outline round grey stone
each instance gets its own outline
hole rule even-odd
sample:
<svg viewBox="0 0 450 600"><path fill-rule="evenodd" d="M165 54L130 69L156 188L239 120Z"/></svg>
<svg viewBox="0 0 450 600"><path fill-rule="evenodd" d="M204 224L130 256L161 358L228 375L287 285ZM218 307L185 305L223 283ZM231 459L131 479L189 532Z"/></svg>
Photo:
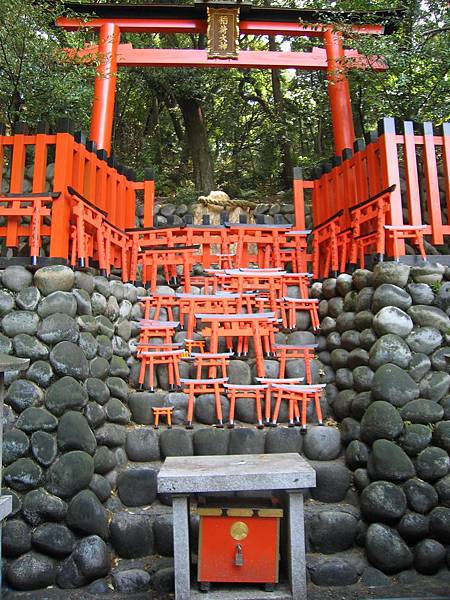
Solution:
<svg viewBox="0 0 450 600"><path fill-rule="evenodd" d="M418 572L427 575L436 573L444 563L446 555L446 550L444 546L435 540L427 538L423 540L416 545L414 549L414 565Z"/></svg>
<svg viewBox="0 0 450 600"><path fill-rule="evenodd" d="M436 424L433 434L433 441L435 445L440 447L450 453L450 421L443 421Z"/></svg>
<svg viewBox="0 0 450 600"><path fill-rule="evenodd" d="M91 302L92 314L95 316L102 315L106 312L107 306L107 301L105 297L101 294L97 292L94 292L91 297Z"/></svg>
<svg viewBox="0 0 450 600"><path fill-rule="evenodd" d="M450 544L450 508L439 506L431 510L430 517L430 530L431 536L435 538L439 541L445 544Z"/></svg>
<svg viewBox="0 0 450 600"><path fill-rule="evenodd" d="M0 318L14 310L15 304L15 300L14 295L7 291L3 289L4 290L0 290Z"/></svg>
<svg viewBox="0 0 450 600"><path fill-rule="evenodd" d="M410 267L404 264L393 262L382 262L375 265L373 271L373 284L375 288L387 283L395 285L401 288L405 288L408 281L410 271Z"/></svg>
<svg viewBox="0 0 450 600"><path fill-rule="evenodd" d="M65 452L71 450L80 450L89 454L93 455L96 449L97 445L95 437L91 430L85 417L78 412L72 411L67 411L62 417L59 422L57 433L57 440L59 449Z"/></svg>
<svg viewBox="0 0 450 600"><path fill-rule="evenodd" d="M135 392L130 394L128 401L128 404L131 411L133 423L149 425L153 423L152 411L152 407L162 407L164 404L164 394L157 393Z"/></svg>
<svg viewBox="0 0 450 600"><path fill-rule="evenodd" d="M35 272L34 279L34 283L45 297L55 291L70 291L74 284L75 277L73 271L68 267L60 265L56 265L54 266L44 267Z"/></svg>
<svg viewBox="0 0 450 600"><path fill-rule="evenodd" d="M106 416L109 421L115 423L124 424L128 424L130 420L130 412L126 406L117 398L110 398L104 407Z"/></svg>
<svg viewBox="0 0 450 600"><path fill-rule="evenodd" d="M419 352L428 355L438 348L442 343L442 336L439 330L433 327L420 327L415 329L407 336L406 341L410 348L414 352Z"/></svg>
<svg viewBox="0 0 450 600"><path fill-rule="evenodd" d="M195 418L198 422L211 425L217 422L215 403L215 399L214 394L202 394L197 396L194 409ZM224 422L228 420L229 408L229 401L225 396L221 395L220 398Z"/></svg>
<svg viewBox="0 0 450 600"><path fill-rule="evenodd" d="M349 416L350 416L351 406L356 394L353 390L348 389L339 391L337 397L333 403L333 411L336 418L340 421Z"/></svg>
<svg viewBox="0 0 450 600"><path fill-rule="evenodd" d="M413 300L414 304L431 305L434 301L434 295L432 290L428 284L422 283L412 283L408 285L408 291L411 296ZM446 308L441 306L444 310Z"/></svg>
<svg viewBox="0 0 450 600"><path fill-rule="evenodd" d="M415 456L422 450L428 446L431 441L432 435L430 428L422 424L406 424L402 435L399 441L404 450L411 456Z"/></svg>
<svg viewBox="0 0 450 600"><path fill-rule="evenodd" d="M392 363L404 369L408 368L410 362L412 357L411 351L405 341L400 337L394 334L386 334L381 337L374 343L369 352L370 358L369 363L372 369L376 370L380 366L387 363Z"/></svg>
<svg viewBox="0 0 450 600"><path fill-rule="evenodd" d="M372 326L376 333L381 336L388 334L394 334L404 338L410 334L413 328L413 322L409 315L402 310L394 306L386 306L380 310L374 317Z"/></svg>
<svg viewBox="0 0 450 600"><path fill-rule="evenodd" d="M56 418L50 413L44 409L36 407L29 407L23 411L17 420L16 427L27 433L31 433L35 431L52 431L56 429L58 422Z"/></svg>
<svg viewBox="0 0 450 600"><path fill-rule="evenodd" d="M328 300L328 314L330 317L337 318L343 311L344 313L344 299L341 297L333 297Z"/></svg>
<svg viewBox="0 0 450 600"><path fill-rule="evenodd" d="M29 311L20 311L16 310L9 313L2 318L2 328L5 334L9 337L13 337L21 334L34 335L37 331L39 322L39 318L36 313Z"/></svg>
<svg viewBox="0 0 450 600"><path fill-rule="evenodd" d="M95 317L89 315L85 315L77 317L77 323L81 332L88 332L94 334L96 334L98 330L98 324Z"/></svg>
<svg viewBox="0 0 450 600"><path fill-rule="evenodd" d="M87 332L83 332L79 334L79 338L78 342L81 349L88 360L94 359L96 355L97 351L97 341L95 337L91 333Z"/></svg>
<svg viewBox="0 0 450 600"><path fill-rule="evenodd" d="M447 314L437 307L424 305L413 305L408 311L408 313L415 323L417 325L424 327L433 327L445 334L450 328L450 319Z"/></svg>
<svg viewBox="0 0 450 600"><path fill-rule="evenodd" d="M401 488L387 481L375 481L366 487L362 492L360 500L362 513L365 519L371 522L378 521L385 523L393 523L397 521L405 514L407 507L406 497Z"/></svg>
<svg viewBox="0 0 450 600"><path fill-rule="evenodd" d="M33 278L32 274L22 266L17 265L8 266L2 273L1 276L2 286L14 292L19 292L24 289L32 285Z"/></svg>
<svg viewBox="0 0 450 600"><path fill-rule="evenodd" d="M147 556L153 554L154 548L154 541L152 525L149 515L139 514L131 514L127 512L119 512L113 516L110 526L111 541L118 555L123 558L138 558Z"/></svg>
<svg viewBox="0 0 450 600"><path fill-rule="evenodd" d="M336 279L334 278L329 278L325 280L324 280L322 284L322 294L324 298L329 299L330 299L336 296Z"/></svg>
<svg viewBox="0 0 450 600"><path fill-rule="evenodd" d="M17 294L16 298L16 302L19 308L23 310L30 311L35 311L39 303L41 297L40 293L38 289L34 287L28 287L23 289ZM1 315L1 309L0 312Z"/></svg>
<svg viewBox="0 0 450 600"><path fill-rule="evenodd" d="M162 458L165 458L169 456L189 456L193 455L193 445L192 436L187 431L180 429L175 429L171 430L167 430L162 432L160 436L160 449Z"/></svg>
<svg viewBox="0 0 450 600"><path fill-rule="evenodd" d="M91 429L97 429L105 423L106 417L104 409L101 406L94 402L88 402L84 410L84 414Z"/></svg>
<svg viewBox="0 0 450 600"><path fill-rule="evenodd" d="M84 290L91 295L94 290L94 281L93 276L89 273L85 273L81 271L75 271L75 286Z"/></svg>
<svg viewBox="0 0 450 600"><path fill-rule="evenodd" d="M71 376L77 379L86 379L89 375L89 364L81 349L73 343L68 341L62 341L55 346L50 353L50 362L55 372L64 376Z"/></svg>
<svg viewBox="0 0 450 600"><path fill-rule="evenodd" d="M80 315L92 315L92 311L91 298L88 292L82 289L73 289L72 293L76 303L76 312Z"/></svg>
<svg viewBox="0 0 450 600"><path fill-rule="evenodd" d="M117 486L119 497L123 504L130 507L151 505L156 498L157 488L157 481L156 483L157 472L155 469L145 468L137 468L133 469L129 469L120 473L117 479Z"/></svg>
<svg viewBox="0 0 450 600"><path fill-rule="evenodd" d="M335 461L320 461L311 463L316 472L316 488L311 490L311 494L314 499L320 502L327 502L332 503L341 502L344 498L350 486L351 478L350 472L342 463Z"/></svg>
<svg viewBox="0 0 450 600"><path fill-rule="evenodd" d="M347 558L343 558L339 556L335 556L326 558L321 557L312 565L308 565L308 569L312 582L317 585L330 586L345 586L353 584L358 580L358 572L354 564Z"/></svg>
<svg viewBox="0 0 450 600"><path fill-rule="evenodd" d="M99 445L105 445L113 448L119 446L124 446L126 439L126 430L124 426L116 424L110 423L106 423L94 432Z"/></svg>
<svg viewBox="0 0 450 600"><path fill-rule="evenodd" d="M450 469L450 460L449 456L445 450L441 448L430 446L419 453L416 462L417 475L422 479L426 481L435 481L446 475Z"/></svg>
<svg viewBox="0 0 450 600"><path fill-rule="evenodd" d="M352 547L356 536L358 519L357 516L357 511L345 510L331 510L326 509L315 512L308 521L307 534L313 551L325 554L331 554L344 551Z"/></svg>
<svg viewBox="0 0 450 600"><path fill-rule="evenodd" d="M442 478L435 484L435 488L438 494L439 500L439 504L446 507L450 507L450 476L446 474L446 476Z"/></svg>
<svg viewBox="0 0 450 600"><path fill-rule="evenodd" d="M386 307L396 307L404 311L408 309L412 304L411 296L403 289L393 284L382 284L375 290L372 301L372 312L375 314L383 308Z"/></svg>
<svg viewBox="0 0 450 600"><path fill-rule="evenodd" d="M73 534L65 525L57 523L46 523L39 526L34 530L32 538L33 544L38 550L48 555L58 558L66 556L72 552L75 542L75 537Z"/></svg>
<svg viewBox="0 0 450 600"><path fill-rule="evenodd" d="M43 319L53 314L58 313L65 314L71 317L75 317L77 310L77 305L76 300L72 293L60 291L55 291L41 300L37 311L42 320Z"/></svg>
<svg viewBox="0 0 450 600"><path fill-rule="evenodd" d="M302 451L303 441L303 437L297 429L284 427L280 428L269 429L266 434L265 445L265 452L269 454L272 453L281 453L294 452L299 453Z"/></svg>
<svg viewBox="0 0 450 600"><path fill-rule="evenodd" d="M385 573L392 574L409 568L412 564L413 560L413 556L411 551L396 531L390 527L384 524L374 523L369 526L366 537L366 549L369 560L373 565Z"/></svg>
<svg viewBox="0 0 450 600"><path fill-rule="evenodd" d="M422 397L427 398L436 402L439 402L448 392L450 384L450 374L443 372L431 372L424 377L420 383L420 393Z"/></svg>
<svg viewBox="0 0 450 600"><path fill-rule="evenodd" d="M150 587L151 576L148 572L142 569L133 568L113 573L112 578L114 589L123 593L134 593L147 591Z"/></svg>
<svg viewBox="0 0 450 600"><path fill-rule="evenodd" d="M3 471L3 480L8 486L17 491L22 492L30 490L38 487L41 485L43 477L43 473L41 468L29 458L19 458L14 462L7 466Z"/></svg>
<svg viewBox="0 0 450 600"><path fill-rule="evenodd" d="M10 519L5 521L2 527L2 550L5 557L12 558L17 557L31 550L31 530L26 523L18 519Z"/></svg>
<svg viewBox="0 0 450 600"><path fill-rule="evenodd" d="M156 552L162 556L173 556L173 520L172 515L161 515L156 517L153 523L153 529Z"/></svg>
<svg viewBox="0 0 450 600"><path fill-rule="evenodd" d="M417 385L408 373L394 364L386 364L379 367L375 373L372 383L372 392L375 399L387 401L397 407L402 407L410 401L419 397L419 389Z"/></svg>
<svg viewBox="0 0 450 600"><path fill-rule="evenodd" d="M45 388L49 386L53 378L53 371L49 363L41 360L37 360L30 366L26 373L26 377L38 385Z"/></svg>
<svg viewBox="0 0 450 600"><path fill-rule="evenodd" d="M419 513L407 511L398 524L398 531L404 540L409 544L413 544L426 537L429 533L429 517Z"/></svg>
<svg viewBox="0 0 450 600"><path fill-rule="evenodd" d="M107 479L101 475L94 473L91 481L89 485L89 489L94 492L98 499L103 503L107 501L111 495L111 485Z"/></svg>
<svg viewBox="0 0 450 600"><path fill-rule="evenodd" d="M229 431L221 429L203 428L195 431L193 438L194 454L197 455L224 455L228 454L229 436Z"/></svg>
<svg viewBox="0 0 450 600"><path fill-rule="evenodd" d="M95 473L101 474L105 474L111 471L115 467L117 463L115 455L113 451L109 448L105 446L99 446L96 451L94 457L94 469Z"/></svg>
<svg viewBox="0 0 450 600"><path fill-rule="evenodd" d="M403 429L403 421L397 410L389 403L382 401L374 401L368 408L361 421L361 440L372 444L375 440L382 439L394 440L400 435Z"/></svg>
<svg viewBox="0 0 450 600"><path fill-rule="evenodd" d="M61 416L65 412L72 409L79 410L87 404L88 399L88 395L84 387L72 377L66 376L58 380L49 387L45 396L45 405L51 412L57 416Z"/></svg>
<svg viewBox="0 0 450 600"><path fill-rule="evenodd" d="M13 342L16 356L23 358L30 358L31 360L46 359L49 353L47 346L42 343L35 337L27 334L20 334L15 336Z"/></svg>
<svg viewBox="0 0 450 600"><path fill-rule="evenodd" d="M139 462L159 460L160 456L159 449L159 441L157 433L152 428L140 428L128 432L127 436L125 449L129 460Z"/></svg>
<svg viewBox="0 0 450 600"><path fill-rule="evenodd" d="M65 502L59 498L46 492L43 488L41 488L29 492L24 496L22 510L23 517L33 526L36 526L45 521L60 521L64 519L67 511L67 506Z"/></svg>
<svg viewBox="0 0 450 600"><path fill-rule="evenodd" d="M441 282L445 271L445 267L438 263L425 263L422 265L417 265L411 268L411 276L414 282L419 283L424 283L430 285Z"/></svg>
<svg viewBox="0 0 450 600"><path fill-rule="evenodd" d="M369 367L365 366L358 366L353 369L353 381L354 389L359 392L369 391L372 387L372 383L374 375L373 371ZM362 349L358 352L364 352Z"/></svg>
<svg viewBox="0 0 450 600"><path fill-rule="evenodd" d="M355 326L357 330L361 332L365 329L371 328L374 316L370 310L363 310L355 313Z"/></svg>
<svg viewBox="0 0 450 600"><path fill-rule="evenodd" d="M419 399L409 402L401 409L400 413L404 421L426 425L430 423L435 423L441 420L444 411L441 405L434 401L421 398Z"/></svg>
<svg viewBox="0 0 450 600"><path fill-rule="evenodd" d="M46 489L51 493L62 498L68 498L87 487L88 486L94 472L94 461L90 455L81 451L71 451L59 457L51 466L47 473L47 478Z"/></svg>
<svg viewBox="0 0 450 600"><path fill-rule="evenodd" d="M359 291L356 301L355 310L357 313L366 310L371 310L371 308L374 291L373 287L368 287Z"/></svg>
<svg viewBox="0 0 450 600"><path fill-rule="evenodd" d="M126 400L128 396L128 387L126 383L121 378L117 377L108 377L106 381L106 385L107 385L110 391L113 396L122 400Z"/></svg>
<svg viewBox="0 0 450 600"><path fill-rule="evenodd" d="M442 347L436 350L431 356L431 363L434 370L440 371L444 371L448 373L450 369L450 365L448 363L446 356L450 354L450 347L446 346L442 346Z"/></svg>
<svg viewBox="0 0 450 600"><path fill-rule="evenodd" d="M31 439L31 448L33 456L38 463L44 467L48 467L55 461L57 454L57 446L55 438L51 435L42 431L37 431L32 434Z"/></svg>
<svg viewBox="0 0 450 600"><path fill-rule="evenodd" d="M384 480L399 483L411 478L415 476L415 469L411 460L401 447L391 441L383 439L378 439L373 443L372 452L369 458L368 467L369 474L372 480Z"/></svg>
<svg viewBox="0 0 450 600"><path fill-rule="evenodd" d="M372 285L373 275L372 271L365 269L356 269L352 275L352 283L354 287L358 290L360 290L366 287L370 287Z"/></svg>
<svg viewBox="0 0 450 600"><path fill-rule="evenodd" d="M265 441L263 432L258 430L245 428L238 428L231 431L230 435L229 452L231 454L264 454L264 445Z"/></svg>
<svg viewBox="0 0 450 600"><path fill-rule="evenodd" d="M29 449L29 440L27 435L22 431L15 429L13 429L3 434L2 453L2 459L3 465L8 465L20 458L26 455Z"/></svg>
<svg viewBox="0 0 450 600"><path fill-rule="evenodd" d="M369 353L362 348L358 347L350 351L348 358L348 367L353 370L357 368L362 366L366 367L369 362Z"/></svg>
<svg viewBox="0 0 450 600"><path fill-rule="evenodd" d="M350 409L350 413L353 418L360 421L364 415L367 409L372 402L371 392L365 391L358 394L353 398Z"/></svg>
<svg viewBox="0 0 450 600"><path fill-rule="evenodd" d="M37 335L44 342L48 344L56 344L64 341L73 342L77 342L79 334L76 322L73 318L65 314L59 313L55 313L45 318L44 318L39 327Z"/></svg>
<svg viewBox="0 0 450 600"><path fill-rule="evenodd" d="M102 505L95 494L91 490L85 489L76 494L69 504L66 519L67 524L74 530L87 535L96 534L105 540L108 536L108 518L106 510Z"/></svg>
<svg viewBox="0 0 450 600"><path fill-rule="evenodd" d="M413 478L404 483L403 490L406 496L409 508L417 513L426 514L438 504L438 495L432 485L418 478Z"/></svg>
<svg viewBox="0 0 450 600"><path fill-rule="evenodd" d="M361 331L360 338L360 343L362 348L368 351L370 351L370 350L377 340L377 337L373 329L369 328L368 328Z"/></svg>
<svg viewBox="0 0 450 600"><path fill-rule="evenodd" d="M91 581L107 575L111 567L111 558L109 550L105 542L98 535L91 535L80 540L77 544L72 555L73 560L77 566L79 571L86 581Z"/></svg>
<svg viewBox="0 0 450 600"><path fill-rule="evenodd" d="M5 402L11 406L19 414L27 408L41 404L43 397L43 391L34 383L25 379L18 379L10 385L5 396Z"/></svg>
<svg viewBox="0 0 450 600"><path fill-rule="evenodd" d="M47 587L55 583L56 575L56 564L54 560L42 554L33 551L24 554L9 564L6 569L6 577L10 585L17 590L36 590Z"/></svg>
<svg viewBox="0 0 450 600"><path fill-rule="evenodd" d="M369 455L369 450L366 444L360 441L355 439L349 443L346 449L345 454L346 465L352 470L354 470L366 467Z"/></svg>
<svg viewBox="0 0 450 600"><path fill-rule="evenodd" d="M414 381L419 382L422 378L429 371L431 367L431 363L429 358L426 354L420 353L413 353L409 367L409 373Z"/></svg>
<svg viewBox="0 0 450 600"><path fill-rule="evenodd" d="M340 424L340 431L342 442L345 446L354 440L359 440L360 436L360 423L356 420L350 417L346 417Z"/></svg>
<svg viewBox="0 0 450 600"><path fill-rule="evenodd" d="M252 378L250 366L249 367L248 363L240 360L231 360L228 369L229 384L250 385L252 382Z"/></svg>
<svg viewBox="0 0 450 600"><path fill-rule="evenodd" d="M98 404L103 405L109 400L110 396L110 392L108 387L101 379L90 377L85 381L85 387L90 399L95 400Z"/></svg>
<svg viewBox="0 0 450 600"><path fill-rule="evenodd" d="M331 427L312 427L309 428L305 437L303 447L306 457L311 460L333 460L339 456L341 449L341 436L339 430Z"/></svg>

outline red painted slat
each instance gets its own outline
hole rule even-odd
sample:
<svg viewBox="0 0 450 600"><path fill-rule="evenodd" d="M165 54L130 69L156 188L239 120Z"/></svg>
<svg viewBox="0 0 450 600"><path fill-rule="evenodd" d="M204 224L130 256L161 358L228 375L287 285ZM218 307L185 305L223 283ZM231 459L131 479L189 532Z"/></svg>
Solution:
<svg viewBox="0 0 450 600"><path fill-rule="evenodd" d="M424 167L427 196L428 213L429 223L432 228L432 242L438 245L443 244L442 215L441 210L435 147L432 124L428 122L423 123L424 137L424 145L423 149Z"/></svg>
<svg viewBox="0 0 450 600"><path fill-rule="evenodd" d="M406 121L404 124L404 130L403 147L405 172L408 200L408 208L409 224L414 225L418 225L422 224L419 182L418 176L416 152L416 146L414 142L414 131L412 122Z"/></svg>

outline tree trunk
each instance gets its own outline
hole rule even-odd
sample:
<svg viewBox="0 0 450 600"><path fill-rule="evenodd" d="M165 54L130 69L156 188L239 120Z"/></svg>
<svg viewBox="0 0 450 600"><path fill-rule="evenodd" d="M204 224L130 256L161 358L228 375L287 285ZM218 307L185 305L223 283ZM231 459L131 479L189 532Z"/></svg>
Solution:
<svg viewBox="0 0 450 600"><path fill-rule="evenodd" d="M193 169L194 181L196 189L207 194L215 188L214 173L214 169L209 144L203 109L202 105L195 99L184 99L177 99L181 110L185 127L187 141L193 165Z"/></svg>
<svg viewBox="0 0 450 600"><path fill-rule="evenodd" d="M292 174L293 168L291 143L288 137L287 127L283 127L283 138L280 143L280 145L283 157L283 171L282 175L285 190L286 189L290 188L292 184ZM282 116L284 111L282 91L281 90L281 78L279 69L271 69L272 89L275 109L278 115ZM269 36L269 51L277 51L276 41L274 36Z"/></svg>

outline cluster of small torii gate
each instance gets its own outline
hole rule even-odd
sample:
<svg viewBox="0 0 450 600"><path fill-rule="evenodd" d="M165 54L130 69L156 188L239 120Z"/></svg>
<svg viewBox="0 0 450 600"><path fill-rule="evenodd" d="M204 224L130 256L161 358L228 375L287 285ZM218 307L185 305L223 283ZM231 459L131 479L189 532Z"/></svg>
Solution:
<svg viewBox="0 0 450 600"><path fill-rule="evenodd" d="M312 347L279 346L274 337L277 328L294 329L298 310L308 310L314 330L318 327L316 302L307 297L308 269L316 279L346 269L350 263L363 265L366 255L373 253L398 259L405 253L405 239L416 246L425 258L424 235L438 246L450 232L450 223L442 216L445 206L450 215L450 124L445 124L435 133L431 124L400 123L385 117L367 141L355 140L347 72L348 68L386 69L382 58L361 56L356 50L344 49L345 34L380 35L392 32L402 14L398 11L342 12L255 7L250 4L213 2L177 5L66 4L77 15L58 18L57 25L68 30L97 29L98 44L70 54L98 60L89 140L64 119L54 133L42 122L31 132L20 122L9 136L0 129L0 184L10 189L0 197L0 234L5 246L35 266L44 260L65 261L77 268L98 267L102 273L120 272L123 280L148 284L151 295L146 301L139 355L142 359L141 382L152 386L154 365L167 364L171 386L184 386L189 395L188 426L192 423L195 394L212 392L215 396L218 424L224 423L219 394L226 389L230 397L230 421L233 425L235 400L248 396L255 400L258 426L269 423L276 424L281 400L289 400L289 423L306 423L306 404L312 400L320 423L320 386L312 382L310 363L314 353ZM137 181L134 172L117 163L111 151L117 69L125 66L320 69L327 71L335 156L315 169L310 180L304 180L301 168L293 169L294 225L254 223L241 214L240 222L211 225L207 217L197 225L188 220L181 226L154 227L155 184L151 171L145 172L144 181ZM239 51L239 35L272 35L316 37L324 40L324 47L309 52ZM121 33L207 34L208 44L205 50L148 48L140 50L120 41ZM258 385L244 388L227 383L227 362L232 354L246 355L250 346L255 354ZM306 382L284 380L285 362L293 358L304 358ZM280 357L281 371L277 380L265 378L263 354ZM187 356L197 364L196 380L179 380L178 363ZM161 296L156 293L157 277L162 270L168 283L184 286L173 295ZM313 230L305 229L305 190L312 190ZM182 349L172 340L176 330L187 319L187 342ZM144 205L144 228L135 229L136 200L139 194ZM202 276L191 277L191 271L196 262L205 268ZM162 304L170 314L166 324L158 320ZM210 344L194 339L197 324ZM219 337L224 337L227 353L219 352ZM33 173L29 189L24 188L25 174ZM179 311L178 324L171 316L175 307ZM193 285L201 288L201 295L190 292ZM400 185L400 166L407 185ZM203 369L208 368L208 380L202 379ZM298 291L293 298L289 292L293 285ZM261 400L266 399L263 419ZM272 413L272 394L277 399ZM154 337L164 340L155 345Z"/></svg>

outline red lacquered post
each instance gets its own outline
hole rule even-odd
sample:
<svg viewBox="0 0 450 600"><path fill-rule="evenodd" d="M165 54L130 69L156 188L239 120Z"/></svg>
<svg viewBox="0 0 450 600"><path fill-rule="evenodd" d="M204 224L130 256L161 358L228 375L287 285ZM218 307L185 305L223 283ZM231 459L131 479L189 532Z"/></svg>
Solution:
<svg viewBox="0 0 450 600"><path fill-rule="evenodd" d="M117 51L120 35L119 27L115 23L107 22L101 26L99 33L99 43L98 48L100 60L95 81L91 128L90 129L90 139L96 142L98 149L103 149L110 153L116 88L117 68Z"/></svg>
<svg viewBox="0 0 450 600"><path fill-rule="evenodd" d="M335 144L335 153L340 156L345 148L352 148L355 137L348 80L345 74L345 57L342 40L342 33L334 31L330 28L327 28L324 33L324 39L327 58L327 65L328 87L332 119L333 132Z"/></svg>

